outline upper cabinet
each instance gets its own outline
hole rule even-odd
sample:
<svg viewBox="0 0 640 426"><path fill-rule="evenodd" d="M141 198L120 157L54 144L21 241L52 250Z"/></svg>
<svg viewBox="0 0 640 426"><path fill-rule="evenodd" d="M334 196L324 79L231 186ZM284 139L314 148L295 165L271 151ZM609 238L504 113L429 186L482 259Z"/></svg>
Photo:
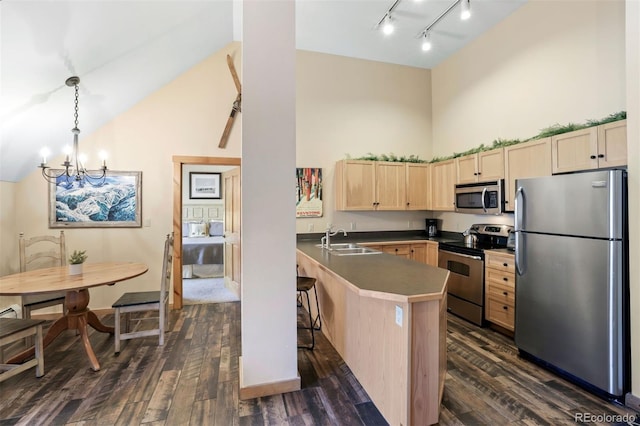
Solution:
<svg viewBox="0 0 640 426"><path fill-rule="evenodd" d="M504 149L505 191L505 210L509 211L513 211L515 206L514 202L516 189L515 184L516 179L522 178L546 176L551 175L551 137L541 139L509 146Z"/></svg>
<svg viewBox="0 0 640 426"><path fill-rule="evenodd" d="M608 123L598 126L598 168L616 167L627 165L627 132L626 119L614 122Z"/></svg>
<svg viewBox="0 0 640 426"><path fill-rule="evenodd" d="M383 162L352 160L342 160L336 163L336 210L405 210L406 202L406 176L405 163Z"/></svg>
<svg viewBox="0 0 640 426"><path fill-rule="evenodd" d="M552 170L553 174L560 173L626 165L627 161L626 120L614 122L553 136L552 137Z"/></svg>
<svg viewBox="0 0 640 426"><path fill-rule="evenodd" d="M456 179L456 161L452 159L431 164L431 210L451 211L455 211L454 198L454 194Z"/></svg>
<svg viewBox="0 0 640 426"><path fill-rule="evenodd" d="M456 158L456 183L460 184L482 182L487 181L498 180L504 178L504 171L503 148L487 151Z"/></svg>
<svg viewBox="0 0 640 426"><path fill-rule="evenodd" d="M408 210L428 210L431 208L430 203L430 190L429 186L430 172L430 165L425 163L406 163L406 187L407 191L406 208Z"/></svg>
<svg viewBox="0 0 640 426"><path fill-rule="evenodd" d="M374 204L377 210L406 210L406 172L405 163L391 162L375 162L376 200Z"/></svg>

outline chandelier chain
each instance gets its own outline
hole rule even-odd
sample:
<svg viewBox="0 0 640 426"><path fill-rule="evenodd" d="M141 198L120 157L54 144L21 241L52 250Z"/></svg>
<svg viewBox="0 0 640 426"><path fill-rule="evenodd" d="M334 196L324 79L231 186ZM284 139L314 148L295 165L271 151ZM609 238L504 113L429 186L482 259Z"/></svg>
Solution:
<svg viewBox="0 0 640 426"><path fill-rule="evenodd" d="M74 122L75 126L74 128L77 129L78 127L78 119L79 99L79 88L77 84L75 86L75 107L74 118L75 118Z"/></svg>

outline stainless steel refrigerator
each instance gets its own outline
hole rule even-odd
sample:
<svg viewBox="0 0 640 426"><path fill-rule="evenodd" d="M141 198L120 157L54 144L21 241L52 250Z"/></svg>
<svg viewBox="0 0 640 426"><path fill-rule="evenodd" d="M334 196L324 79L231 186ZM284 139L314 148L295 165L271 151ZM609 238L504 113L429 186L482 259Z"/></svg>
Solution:
<svg viewBox="0 0 640 426"><path fill-rule="evenodd" d="M626 171L621 170L604 170L517 180L515 216L516 248L516 285L515 342L521 353L573 380L595 392L619 399L629 390L629 349L627 207Z"/></svg>

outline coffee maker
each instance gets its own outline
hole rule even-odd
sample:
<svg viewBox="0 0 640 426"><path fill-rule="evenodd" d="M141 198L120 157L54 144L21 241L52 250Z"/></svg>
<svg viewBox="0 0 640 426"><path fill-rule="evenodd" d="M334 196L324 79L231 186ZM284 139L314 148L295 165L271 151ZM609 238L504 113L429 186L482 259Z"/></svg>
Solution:
<svg viewBox="0 0 640 426"><path fill-rule="evenodd" d="M436 237L438 233L438 229L437 224L438 220L436 219L431 219L427 218L426 221L426 231L428 235L428 237Z"/></svg>

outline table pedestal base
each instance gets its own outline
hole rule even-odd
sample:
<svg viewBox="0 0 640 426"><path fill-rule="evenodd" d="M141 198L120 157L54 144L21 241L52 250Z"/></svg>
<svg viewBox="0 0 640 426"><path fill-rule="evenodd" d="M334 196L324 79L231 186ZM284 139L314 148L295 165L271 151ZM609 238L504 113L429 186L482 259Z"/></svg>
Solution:
<svg viewBox="0 0 640 426"><path fill-rule="evenodd" d="M88 309L89 298L89 293L88 289L73 291L67 291L65 298L65 305L68 309L68 313L54 322L48 330L43 341L43 347L45 348L58 336L65 330L77 330L91 364L92 369L95 371L100 371L100 366L94 352L89 340L88 335L87 325L89 325L99 332L114 334L114 328L105 325L101 323L96 314ZM34 355L36 349L30 348L6 361L11 364L24 362L28 358Z"/></svg>

